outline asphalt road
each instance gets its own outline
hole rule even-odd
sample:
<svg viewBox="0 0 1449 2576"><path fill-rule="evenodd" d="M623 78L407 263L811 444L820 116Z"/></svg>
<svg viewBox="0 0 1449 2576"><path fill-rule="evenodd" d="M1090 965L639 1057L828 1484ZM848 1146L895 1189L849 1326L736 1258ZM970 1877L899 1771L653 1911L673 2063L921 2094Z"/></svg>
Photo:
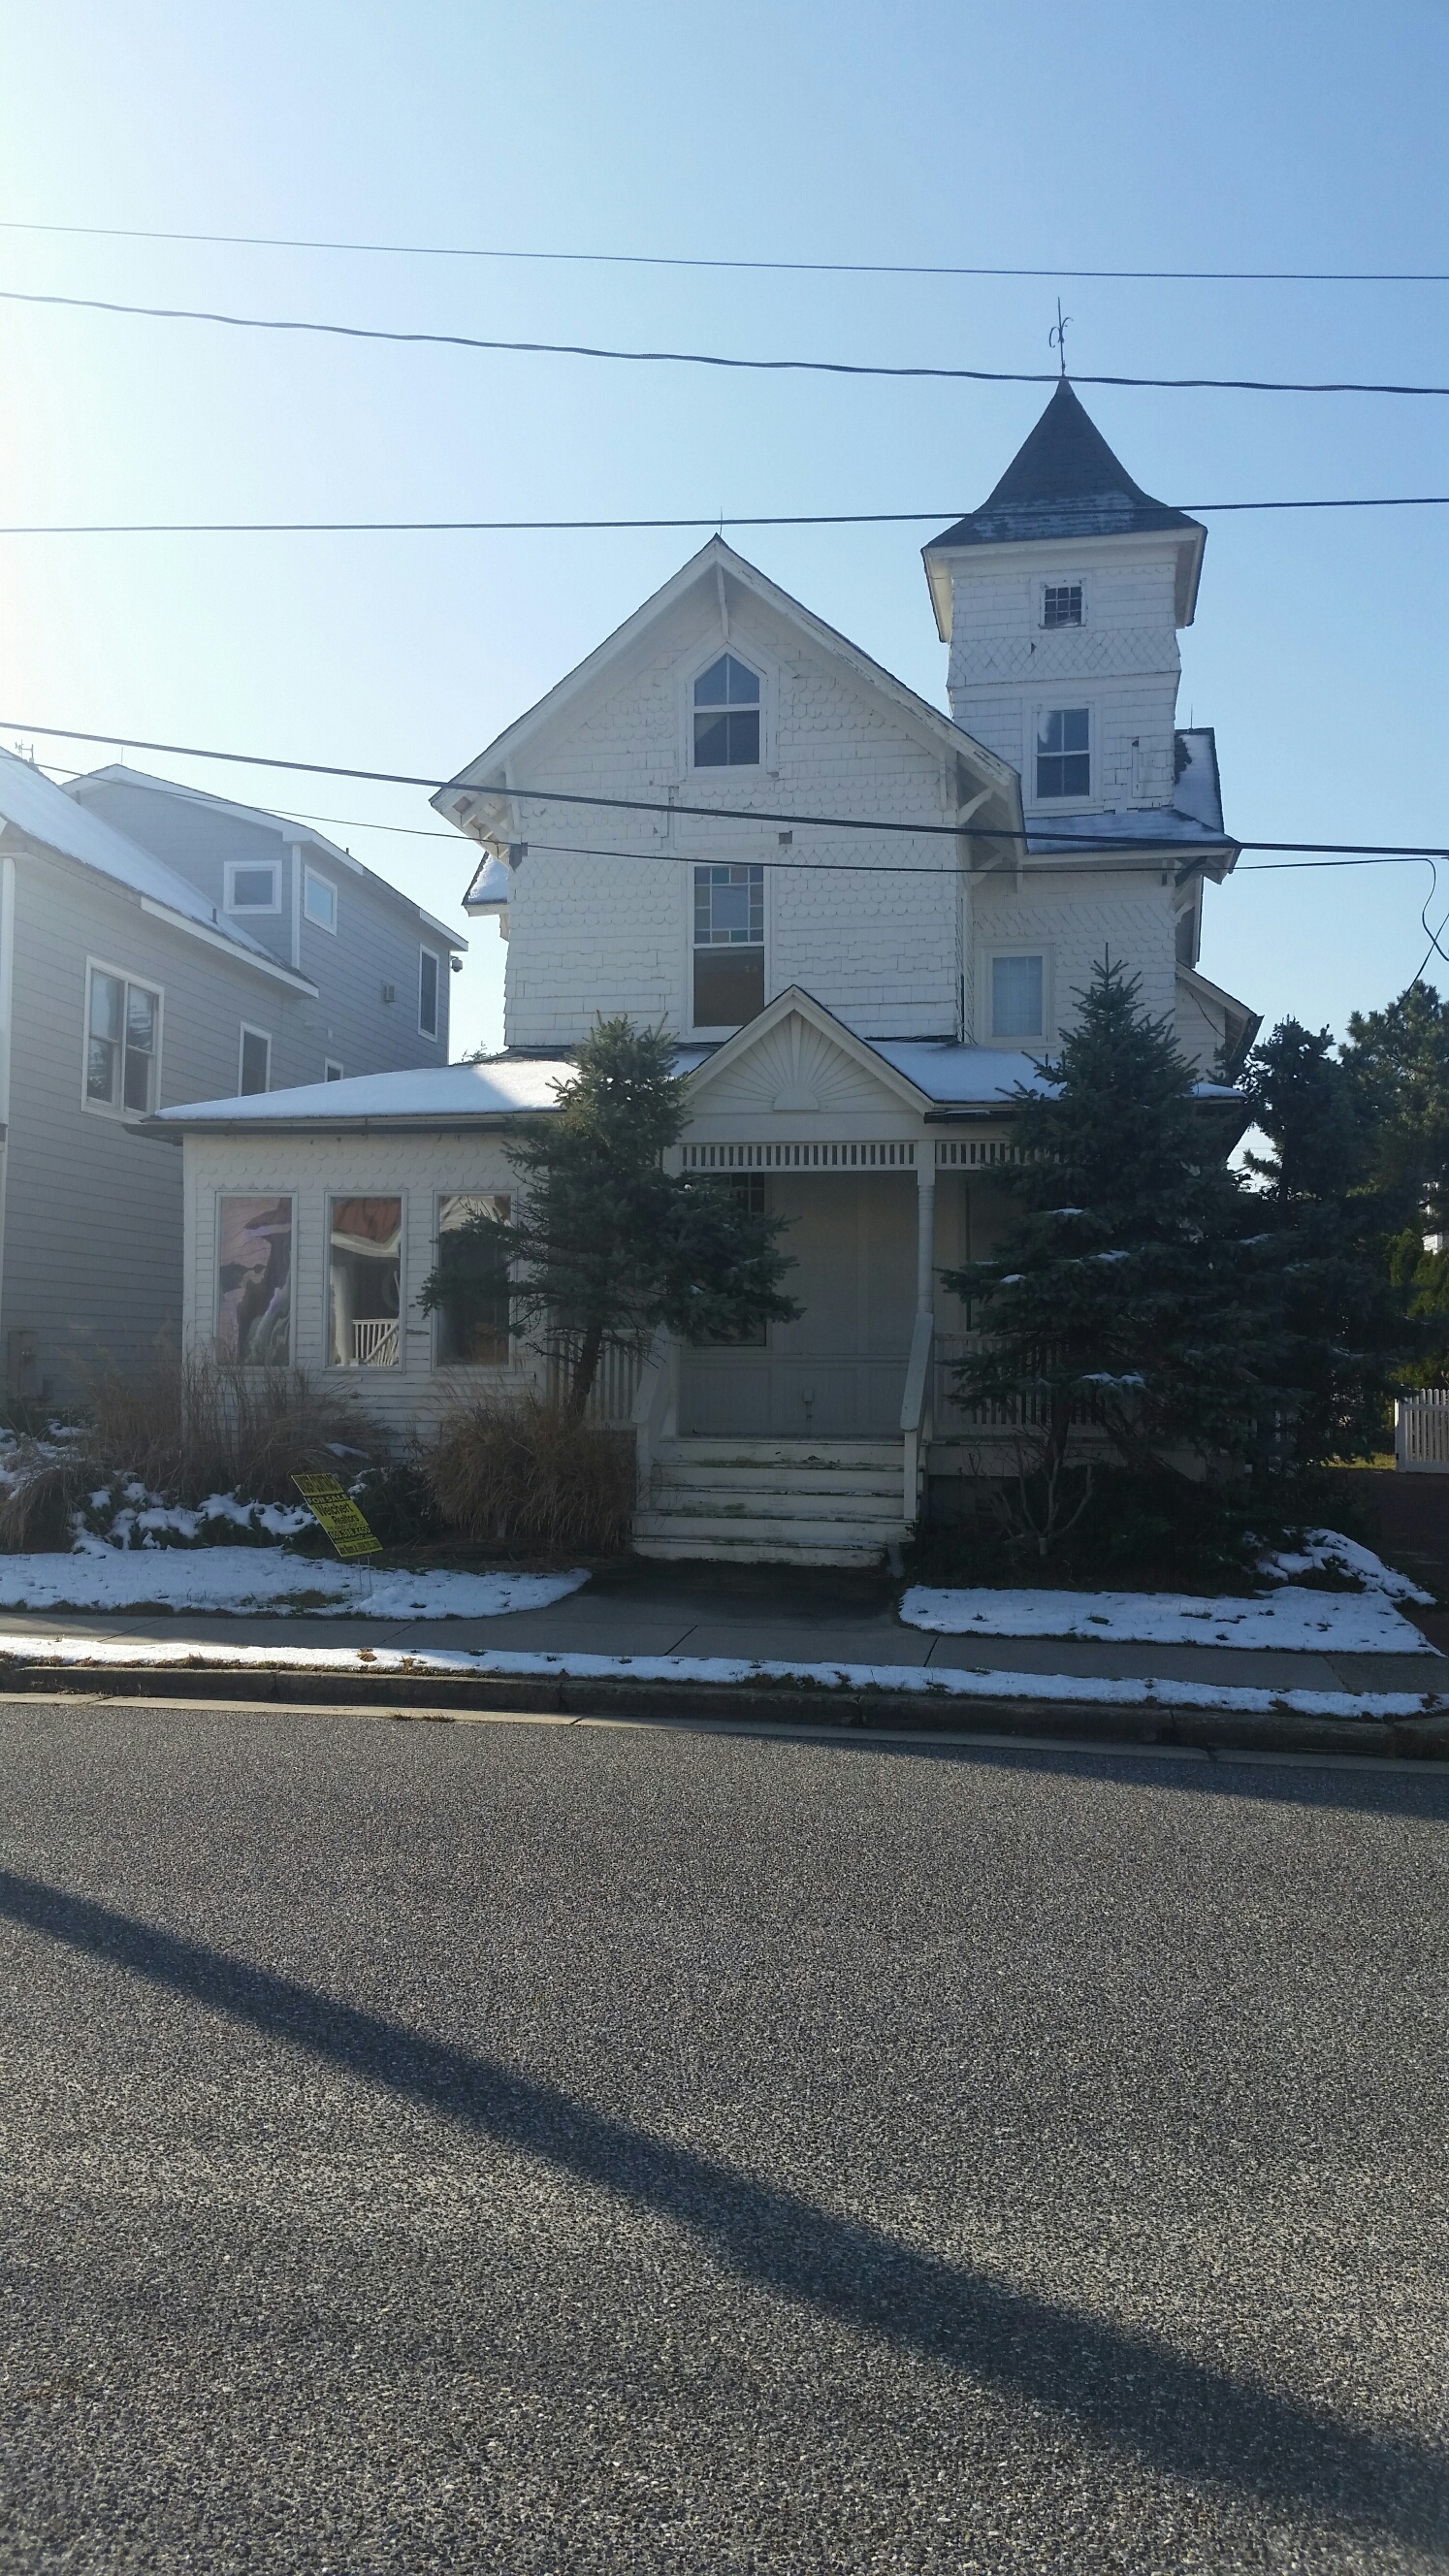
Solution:
<svg viewBox="0 0 1449 2576"><path fill-rule="evenodd" d="M1421 1772L769 1743L677 1732L14 1706L0 1708L0 2565L7 2571L711 2571L1425 2571L1446 2565L1444 2147L1449 1786Z"/></svg>

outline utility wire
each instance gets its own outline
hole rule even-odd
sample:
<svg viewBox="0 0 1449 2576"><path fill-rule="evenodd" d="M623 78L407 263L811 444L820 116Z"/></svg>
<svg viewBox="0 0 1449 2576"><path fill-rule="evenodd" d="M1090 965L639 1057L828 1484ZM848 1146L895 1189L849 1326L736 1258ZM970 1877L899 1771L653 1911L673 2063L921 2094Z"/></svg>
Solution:
<svg viewBox="0 0 1449 2576"><path fill-rule="evenodd" d="M308 821L340 828L404 837L431 838L446 842L456 851L461 847L457 830L405 825L358 817L343 817L290 807L283 820ZM1306 858L1257 861L1233 874L1366 867L1422 861L1422 852L1387 851L1369 856ZM590 845L544 843L532 839L527 847L553 854L575 854L639 860L677 859L681 854ZM36 765L58 779L76 779L87 774L50 762ZM948 865L925 870L893 869L891 873L953 874ZM822 863L833 872L854 872L846 862ZM137 792L145 792L142 781L114 780L112 786L136 785ZM792 863L775 860L759 863L776 868L789 867ZM796 870L810 872L815 863L797 862ZM1160 862L1156 861L1144 873L1160 874ZM861 863L873 874L879 863ZM687 858L686 864L707 864Z"/></svg>
<svg viewBox="0 0 1449 2576"><path fill-rule="evenodd" d="M615 811L855 832L866 831L957 840L1018 841L1034 830L1045 841L1054 842L1050 821L1032 820L1024 831L893 818L819 814L592 794L538 785L466 790L505 797L514 803L564 804ZM35 724L0 716L0 731L14 735L97 743L185 758L438 791L465 785L462 780L295 760L148 740L132 735ZM1236 848L1284 855L1320 853L1343 857L1449 860L1449 845L1404 845L1249 839L1224 832L1223 842ZM1073 855L1141 854L1142 842L1083 838L1071 842L1055 841L1054 846ZM1212 845L1183 844L1183 856ZM770 865L800 868L810 863L774 861ZM900 870L892 873L939 873L934 869ZM614 850L602 854L616 857L630 854ZM1152 863L1151 872L1160 872L1161 859Z"/></svg>
<svg viewBox="0 0 1449 2576"><path fill-rule="evenodd" d="M340 240L133 227L47 223L0 218L0 231L56 236L266 248L357 255L570 265L600 265L731 272L993 279L1032 279L1110 282L1183 282L1449 284L1449 272L1102 268L731 258L642 253Z"/></svg>
<svg viewBox="0 0 1449 2576"><path fill-rule="evenodd" d="M735 528L820 527L939 523L963 516L958 509L844 513L740 514L713 512L681 517L463 520L406 520L52 523L0 524L0 537L178 535L590 532L629 532ZM1310 499L1278 499L1159 505L1197 514L1449 506L1448 494Z"/></svg>
<svg viewBox="0 0 1449 2576"><path fill-rule="evenodd" d="M803 358L756 358L686 350L612 348L598 345L478 337L469 334L397 329L294 318L250 316L207 309L152 306L105 299L0 289L0 301L31 306L210 324L241 330L324 336L408 346L432 346L511 354L543 354L648 365L686 365L741 372L822 374L850 378L1056 385L1063 370L1006 370L919 364L904 365ZM1349 380L1317 381L1148 376L1074 372L1072 382L1091 386L1170 390L1221 390L1322 395L1348 393L1439 398L1449 396L1449 385Z"/></svg>

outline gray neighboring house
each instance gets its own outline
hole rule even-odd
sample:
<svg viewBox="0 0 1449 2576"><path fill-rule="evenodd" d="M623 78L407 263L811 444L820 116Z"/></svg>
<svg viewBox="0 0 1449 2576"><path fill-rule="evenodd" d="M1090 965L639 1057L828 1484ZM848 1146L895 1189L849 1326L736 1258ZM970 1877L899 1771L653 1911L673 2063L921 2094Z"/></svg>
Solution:
<svg viewBox="0 0 1449 2576"><path fill-rule="evenodd" d="M449 962L468 943L324 837L276 817L113 766L60 788L29 763L0 752L0 1347L9 1397L72 1400L100 1359L134 1365L182 1322L183 1196L180 1157L140 1125L166 1105L448 1062Z"/></svg>

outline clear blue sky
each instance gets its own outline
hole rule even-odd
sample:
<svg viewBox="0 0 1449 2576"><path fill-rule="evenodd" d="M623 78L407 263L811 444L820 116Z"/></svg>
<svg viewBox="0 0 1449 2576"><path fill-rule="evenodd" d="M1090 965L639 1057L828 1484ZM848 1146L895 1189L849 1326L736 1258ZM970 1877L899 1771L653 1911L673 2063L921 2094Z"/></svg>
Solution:
<svg viewBox="0 0 1449 2576"><path fill-rule="evenodd" d="M198 9L194 0L52 0L10 18L0 119L0 213L12 218L547 248L1097 266L1449 267L1442 154L1449 15L1441 1L1180 7L855 0L714 8L307 0ZM0 518L503 515L920 508L948 517L983 497L1033 422L1045 390L757 378L232 335L196 327L0 307ZM0 540L0 714L439 775L457 768L578 660L693 549L695 538L663 535ZM1214 520L1196 626L1184 639L1183 717L1216 724L1230 826L1256 836L1449 842L1443 625L1449 600L1449 511ZM1045 364L1057 283L717 276L67 240L0 233L0 285L488 333L1025 367ZM1449 378L1449 288L1063 283L1079 370ZM1449 489L1449 403L1087 390L1088 406L1139 481L1170 500ZM1333 1024L1391 997L1419 966L1427 868L1248 876L1209 896L1204 968L1267 1013ZM918 560L926 528L742 533L744 553L941 705L946 673ZM333 835L452 919L469 867L466 848L363 827L433 822L420 795L156 762L228 794L345 819ZM501 944L485 924L454 992L456 1049L501 1032Z"/></svg>

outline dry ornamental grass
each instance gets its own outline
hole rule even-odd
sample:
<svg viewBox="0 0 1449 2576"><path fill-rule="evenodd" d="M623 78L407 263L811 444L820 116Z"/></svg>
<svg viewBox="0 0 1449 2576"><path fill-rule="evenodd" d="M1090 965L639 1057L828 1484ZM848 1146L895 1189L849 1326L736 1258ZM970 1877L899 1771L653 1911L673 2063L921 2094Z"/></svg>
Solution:
<svg viewBox="0 0 1449 2576"><path fill-rule="evenodd" d="M614 1555L626 1547L635 1497L635 1450L631 1435L568 1419L563 1407L529 1389L518 1396L480 1395L446 1415L426 1464L440 1513L461 1535L480 1547L501 1548L513 1553Z"/></svg>

